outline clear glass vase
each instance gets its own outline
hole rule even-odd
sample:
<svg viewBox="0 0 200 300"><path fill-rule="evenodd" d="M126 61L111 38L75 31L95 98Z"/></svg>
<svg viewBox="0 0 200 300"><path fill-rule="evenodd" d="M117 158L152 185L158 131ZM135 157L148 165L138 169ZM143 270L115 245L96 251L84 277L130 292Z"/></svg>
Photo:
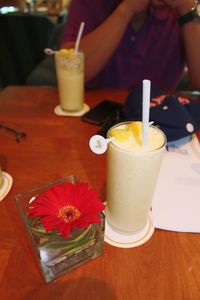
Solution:
<svg viewBox="0 0 200 300"><path fill-rule="evenodd" d="M69 176L64 178L56 180L45 185L39 186L22 193L15 195L15 202L22 218L25 223L27 230L31 239L31 247L37 259L45 281L49 282L55 279L61 275L72 270L77 267L103 254L104 234L104 226L105 218L103 213L100 214L101 222L96 224L94 223L90 224L88 228L84 229L82 228L74 229L68 237L64 239L56 230L47 233L37 218L28 220L27 215L30 200L41 194L53 185L69 181L73 183L78 180L73 176Z"/></svg>

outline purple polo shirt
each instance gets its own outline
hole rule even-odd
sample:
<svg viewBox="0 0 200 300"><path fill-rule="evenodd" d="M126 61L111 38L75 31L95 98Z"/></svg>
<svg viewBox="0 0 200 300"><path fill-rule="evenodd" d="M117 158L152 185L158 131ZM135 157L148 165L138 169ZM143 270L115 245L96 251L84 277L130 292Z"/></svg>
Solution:
<svg viewBox="0 0 200 300"><path fill-rule="evenodd" d="M184 60L182 42L180 29L177 23L177 17L174 11L167 8L163 8L154 10L148 17L145 23L139 31L135 33L130 23L118 47L109 61L103 69L93 79L86 83L86 88L132 88L140 84L143 79L150 79L154 85L158 86L162 90L174 89L178 82L182 73L184 64ZM67 25L62 38L62 42L71 41L76 39L77 34L81 21L85 22L85 26L83 36L92 31L104 21L121 1L117 0L72 0L69 13L67 20Z"/></svg>

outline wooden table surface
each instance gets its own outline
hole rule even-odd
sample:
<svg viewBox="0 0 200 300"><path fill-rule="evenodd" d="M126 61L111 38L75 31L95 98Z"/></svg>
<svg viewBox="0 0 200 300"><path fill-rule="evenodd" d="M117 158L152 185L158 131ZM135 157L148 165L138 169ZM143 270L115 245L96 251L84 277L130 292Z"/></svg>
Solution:
<svg viewBox="0 0 200 300"><path fill-rule="evenodd" d="M20 126L18 127L27 133L27 137L18 144L12 135L0 132L0 160L3 170L13 176L13 185L11 191L0 204L0 299L4 300L11 299L21 300L38 299L65 299L74 300L78 299L89 300L107 299L128 300L149 300L153 299L164 300L200 300L200 234L172 232L156 229L150 240L140 247L129 249L122 249L110 246L105 242L104 255L84 265L48 284L44 282L40 274L39 269L29 250L24 227L13 200L15 194L28 189L71 174L75 175L82 181L86 181L105 198L106 171L106 154L97 156L91 152L88 146L89 138L99 130L97 126L82 122L80 118L64 117L56 116L53 111L58 102L57 88L25 87L9 87L0 92L0 120ZM127 91L102 90L87 92L84 99L91 107L106 98L121 102L127 97Z"/></svg>

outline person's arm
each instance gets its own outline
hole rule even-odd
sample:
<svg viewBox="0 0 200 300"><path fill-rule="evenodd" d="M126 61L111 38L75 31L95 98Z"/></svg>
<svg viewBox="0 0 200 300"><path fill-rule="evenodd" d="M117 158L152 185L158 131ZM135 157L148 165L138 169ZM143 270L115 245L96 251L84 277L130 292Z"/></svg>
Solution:
<svg viewBox="0 0 200 300"><path fill-rule="evenodd" d="M104 67L111 57L119 44L128 25L132 18L147 8L149 0L123 0L117 7L109 17L98 27L93 31L88 34L81 39L80 45L80 49L84 52L85 56L85 77L86 81L90 79L96 75ZM62 43L61 47L66 48L70 48L74 47L74 41Z"/></svg>
<svg viewBox="0 0 200 300"><path fill-rule="evenodd" d="M188 66L189 77L193 85L198 89L200 89L200 22L188 22L182 26L182 31L184 43L186 58L187 68ZM190 11L194 4L194 0L164 0L165 3L170 6L176 8L179 15L180 16L184 15L188 12Z"/></svg>
<svg viewBox="0 0 200 300"><path fill-rule="evenodd" d="M185 46L186 60L190 79L194 86L199 90L200 90L200 23L190 22L184 25L183 26L183 30L182 28Z"/></svg>

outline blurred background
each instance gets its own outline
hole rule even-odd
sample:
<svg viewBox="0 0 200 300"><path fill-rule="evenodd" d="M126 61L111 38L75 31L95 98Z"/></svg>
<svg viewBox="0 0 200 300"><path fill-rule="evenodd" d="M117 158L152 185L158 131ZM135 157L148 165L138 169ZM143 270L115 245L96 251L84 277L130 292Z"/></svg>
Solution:
<svg viewBox="0 0 200 300"><path fill-rule="evenodd" d="M36 67L45 59L44 48L49 47L56 49L59 45L59 41L66 19L71 0L18 0L12 1L0 0L0 34L1 38L0 47L0 88L2 89L9 85L22 85L26 84L27 78Z"/></svg>
<svg viewBox="0 0 200 300"><path fill-rule="evenodd" d="M48 47L55 50L59 48L60 39L67 19L68 12L70 8L70 4L72 0L16 0L14 1L0 0L0 34L1 38L0 47L0 90L9 85L51 85L56 85L56 81L54 61L53 57L47 57L43 50ZM176 90L184 90L190 92L194 90L188 79L187 67Z"/></svg>

